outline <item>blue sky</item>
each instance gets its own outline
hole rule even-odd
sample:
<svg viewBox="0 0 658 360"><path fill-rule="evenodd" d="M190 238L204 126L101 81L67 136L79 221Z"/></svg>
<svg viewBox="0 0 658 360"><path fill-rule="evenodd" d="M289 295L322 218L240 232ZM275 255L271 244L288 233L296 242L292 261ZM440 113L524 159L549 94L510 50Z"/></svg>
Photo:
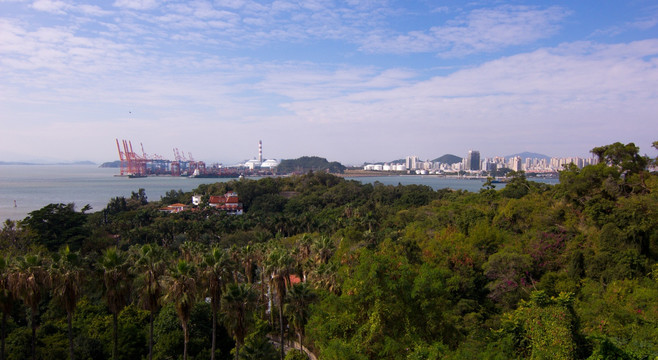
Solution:
<svg viewBox="0 0 658 360"><path fill-rule="evenodd" d="M258 140L263 140L264 157L282 159L314 154L347 164L392 160L412 154L427 160L448 153L464 156L469 149L479 150L484 157L531 151L553 156L588 156L591 148L617 141L637 143L645 154L656 155L649 145L658 138L658 7L655 1L434 1L338 0L276 1L226 0L208 1L128 0L89 2L66 0L0 0L0 161L49 160L90 160L99 162L118 159L114 138L142 143L147 153L172 158L174 147L207 162L220 161L226 164L256 157Z"/></svg>

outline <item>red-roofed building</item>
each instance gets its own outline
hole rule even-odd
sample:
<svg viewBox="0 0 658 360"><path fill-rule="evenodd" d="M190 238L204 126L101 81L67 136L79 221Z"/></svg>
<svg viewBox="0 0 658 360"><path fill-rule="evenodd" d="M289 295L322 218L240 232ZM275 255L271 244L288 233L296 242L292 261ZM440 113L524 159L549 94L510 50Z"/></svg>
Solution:
<svg viewBox="0 0 658 360"><path fill-rule="evenodd" d="M231 214L241 215L243 212L243 207L239 200L238 194L234 192L228 192L222 196L211 196L209 200L209 206L225 211Z"/></svg>
<svg viewBox="0 0 658 360"><path fill-rule="evenodd" d="M172 204L160 209L160 211L170 213L177 213L189 210L189 206L186 205L181 203L175 203L177 204Z"/></svg>

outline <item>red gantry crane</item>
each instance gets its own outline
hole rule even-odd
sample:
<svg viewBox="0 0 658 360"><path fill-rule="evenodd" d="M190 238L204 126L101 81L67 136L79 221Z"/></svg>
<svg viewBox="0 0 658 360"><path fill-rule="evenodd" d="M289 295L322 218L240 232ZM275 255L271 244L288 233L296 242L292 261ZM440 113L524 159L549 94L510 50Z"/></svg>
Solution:
<svg viewBox="0 0 658 360"><path fill-rule="evenodd" d="M189 159L185 158L185 153L180 151L178 148L173 148L175 160L170 161L159 155L155 154L150 155L145 152L143 144L140 142L141 154L137 154L134 150L131 141L115 139L120 162L120 176L143 177L148 175L169 173L173 176L180 176L184 174L201 174L205 175L207 171L206 164L202 161L195 161L192 154L188 152Z"/></svg>
<svg viewBox="0 0 658 360"><path fill-rule="evenodd" d="M137 155L134 151L130 141L122 140L123 152L117 138L116 139L117 148L119 153L120 163L120 176L126 176L139 177L147 175L146 166L148 160L146 156ZM142 150L143 152L143 145Z"/></svg>

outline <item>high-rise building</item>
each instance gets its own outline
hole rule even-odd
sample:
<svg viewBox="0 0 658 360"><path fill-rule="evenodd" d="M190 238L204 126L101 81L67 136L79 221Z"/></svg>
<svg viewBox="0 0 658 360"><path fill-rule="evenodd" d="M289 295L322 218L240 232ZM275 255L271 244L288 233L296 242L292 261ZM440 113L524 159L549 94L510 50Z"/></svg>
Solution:
<svg viewBox="0 0 658 360"><path fill-rule="evenodd" d="M470 150L466 158L466 165L465 163L466 170L480 170L481 168L480 159L480 155L479 151L471 150Z"/></svg>
<svg viewBox="0 0 658 360"><path fill-rule="evenodd" d="M409 170L413 170L418 169L418 162L419 164L418 156L407 156L406 159L406 169Z"/></svg>
<svg viewBox="0 0 658 360"><path fill-rule="evenodd" d="M522 171L522 159L520 156L516 156L511 158L510 157L508 168L514 171L518 171L516 172Z"/></svg>

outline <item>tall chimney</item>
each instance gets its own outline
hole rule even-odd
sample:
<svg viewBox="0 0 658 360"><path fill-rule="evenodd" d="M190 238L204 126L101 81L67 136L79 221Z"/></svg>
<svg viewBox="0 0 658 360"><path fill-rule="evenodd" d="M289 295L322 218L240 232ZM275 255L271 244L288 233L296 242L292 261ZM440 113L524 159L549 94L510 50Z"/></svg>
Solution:
<svg viewBox="0 0 658 360"><path fill-rule="evenodd" d="M259 155L258 159L261 164L263 160L262 155L262 142L263 141L259 140Z"/></svg>

